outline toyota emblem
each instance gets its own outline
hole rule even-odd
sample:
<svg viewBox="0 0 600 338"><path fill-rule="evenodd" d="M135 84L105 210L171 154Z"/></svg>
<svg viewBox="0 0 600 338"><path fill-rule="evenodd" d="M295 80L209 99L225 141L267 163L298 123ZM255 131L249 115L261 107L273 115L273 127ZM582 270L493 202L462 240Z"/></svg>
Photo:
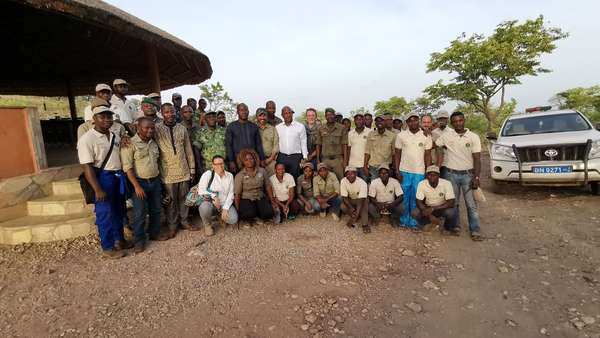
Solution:
<svg viewBox="0 0 600 338"><path fill-rule="evenodd" d="M547 149L544 153L544 155L551 159L552 159L558 155L558 151L555 149L549 148L551 149Z"/></svg>

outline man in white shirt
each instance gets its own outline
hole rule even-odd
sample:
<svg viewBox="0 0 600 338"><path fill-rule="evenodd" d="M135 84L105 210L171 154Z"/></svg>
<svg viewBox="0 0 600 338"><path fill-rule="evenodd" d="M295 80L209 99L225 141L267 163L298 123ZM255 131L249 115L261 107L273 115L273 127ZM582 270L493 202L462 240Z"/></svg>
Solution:
<svg viewBox="0 0 600 338"><path fill-rule="evenodd" d="M232 225L238 223L238 217L236 209L233 205L234 189L234 180L233 175L225 170L225 160L221 155L215 155L212 160L212 170L207 170L201 177L197 186L198 194L203 197L204 201L199 205L199 213L204 227L205 235L210 236L214 235L211 219L214 214L220 215L220 219L227 224Z"/></svg>
<svg viewBox="0 0 600 338"><path fill-rule="evenodd" d="M478 135L465 128L465 118L463 113L457 111L451 114L450 120L454 129L444 133L436 140L436 146L444 148L444 152L437 153L437 161L438 165L442 163L446 166L446 175L445 179L449 180L452 184L456 198L455 212L454 219L450 227L454 229L458 233L459 229L459 206L461 193L464 197L468 216L469 228L472 240L480 242L483 238L480 233L480 223L478 210L478 206L473 194L473 189L478 189L480 185L481 151L481 143Z"/></svg>
<svg viewBox="0 0 600 338"><path fill-rule="evenodd" d="M270 185L267 186L267 189L271 189L272 203L275 212L274 221L276 223L282 223L281 214L283 214L285 219L293 220L299 211L297 203L293 203L296 183L291 174L285 172L285 167L282 163L278 163L275 167L275 174L270 177Z"/></svg>
<svg viewBox="0 0 600 338"><path fill-rule="evenodd" d="M357 176L357 169L353 167L346 167L344 173L345 177L340 181L340 194L342 198L342 212L351 217L346 224L349 227L354 227L356 223L360 224L364 233L370 233L371 231L368 221L368 188L367 184L364 180Z"/></svg>
<svg viewBox="0 0 600 338"><path fill-rule="evenodd" d="M348 132L348 138L347 151L349 155L348 162L344 165L358 168L362 168L364 165L365 152L369 133L371 132L371 129L364 127L364 116L361 114L356 114L354 117L355 128ZM360 169L357 174L361 178L366 181L370 178Z"/></svg>
<svg viewBox="0 0 600 338"><path fill-rule="evenodd" d="M95 207L96 223L104 256L108 258L119 258L125 256L123 249L132 248L133 244L124 241L123 222L125 211L125 196L120 191L121 184L125 184L120 157L120 137L110 131L113 121L113 112L105 106L97 106L93 111L94 127L83 135L78 141L77 147L79 161L83 168L85 178L94 191L95 197Z"/></svg>
<svg viewBox="0 0 600 338"><path fill-rule="evenodd" d="M137 115L137 110L135 105L133 101L127 99L126 95L128 92L129 84L125 80L121 79L115 79L113 82L113 94L110 100L111 105L111 109L115 114L115 120L120 121L125 127L130 132L130 124L134 122L134 117L138 116Z"/></svg>
<svg viewBox="0 0 600 338"><path fill-rule="evenodd" d="M434 148L432 152L432 162L436 163L437 159L437 154L444 151L443 147L436 147L435 143L444 132L447 132L453 130L448 126L449 115L446 110L439 110L436 116L436 121L437 127L431 131L432 140L434 143ZM440 164L440 174L442 177L446 177L445 166L442 164Z"/></svg>
<svg viewBox="0 0 600 338"><path fill-rule="evenodd" d="M285 171L291 174L294 178L294 179L300 176L300 166L301 162L306 161L308 156L307 137L306 128L300 123L293 120L293 110L286 105L282 110L283 123L278 124L276 128L279 138L279 153L277 159L277 163L282 163L285 167Z"/></svg>
<svg viewBox="0 0 600 338"><path fill-rule="evenodd" d="M378 224L382 214L391 214L390 219L392 227L400 227L400 218L403 208L402 202L403 200L403 192L399 182L395 179L390 177L389 166L386 164L381 164L378 169L378 177L372 181L369 187L369 215L373 220L373 224Z"/></svg>
<svg viewBox="0 0 600 338"><path fill-rule="evenodd" d="M418 221L419 225L424 226L428 224L432 224L443 227L447 231L449 231L454 234L456 233L451 226L454 215L454 209L455 197L452 185L449 181L440 178L440 172L439 167L432 165L427 168L426 179L420 182L417 188L416 196L417 202L417 209L413 210L412 215Z"/></svg>
<svg viewBox="0 0 600 338"><path fill-rule="evenodd" d="M401 131L396 137L395 146L395 166L399 172L398 179L401 184L404 195L404 209L400 221L402 225L411 228L415 228L417 224L416 220L411 217L412 211L416 209L416 202L415 195L417 186L424 178L425 169L427 165L431 164L431 157L432 141L431 137L424 134L419 124L420 120L419 115L415 113L410 113L405 121L409 129Z"/></svg>

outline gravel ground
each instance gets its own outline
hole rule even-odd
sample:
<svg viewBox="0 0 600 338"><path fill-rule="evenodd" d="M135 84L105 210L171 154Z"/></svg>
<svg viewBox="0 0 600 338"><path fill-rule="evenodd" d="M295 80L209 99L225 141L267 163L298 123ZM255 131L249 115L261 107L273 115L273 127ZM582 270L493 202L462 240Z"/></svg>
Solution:
<svg viewBox="0 0 600 338"><path fill-rule="evenodd" d="M510 194L497 195L487 191L488 202L481 208L482 226L486 241L473 243L465 233L460 237L443 237L438 232L424 233L393 229L382 223L368 235L327 218L305 217L277 226L269 224L248 229L220 228L214 237L205 238L202 232L180 232L175 239L165 242L152 242L146 252L117 260L100 259L97 238L92 236L61 242L0 248L0 336L166 337L230 336L261 337L351 336L356 337L600 337L600 220L597 197L583 191L564 189L511 189Z"/></svg>

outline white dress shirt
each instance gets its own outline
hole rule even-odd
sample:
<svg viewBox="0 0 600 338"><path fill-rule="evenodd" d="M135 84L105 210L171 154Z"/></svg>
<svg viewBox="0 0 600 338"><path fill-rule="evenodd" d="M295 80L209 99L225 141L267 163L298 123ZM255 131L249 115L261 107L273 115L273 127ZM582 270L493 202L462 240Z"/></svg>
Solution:
<svg viewBox="0 0 600 338"><path fill-rule="evenodd" d="M306 129L304 125L293 120L290 125L286 125L284 121L276 126L279 137L279 152L288 155L301 153L304 159L308 157Z"/></svg>
<svg viewBox="0 0 600 338"><path fill-rule="evenodd" d="M133 101L126 99L124 101L115 95L113 95L110 101L111 105L110 110L115 113L114 120L120 120L122 124L129 123L133 123L134 119L137 115L137 109Z"/></svg>
<svg viewBox="0 0 600 338"><path fill-rule="evenodd" d="M210 195L213 199L218 198L223 210L229 210L233 203L234 191L234 180L233 175L229 172L225 171L222 177L215 173L213 180L209 188L208 185L212 172L211 170L206 170L202 175L197 186L199 195Z"/></svg>

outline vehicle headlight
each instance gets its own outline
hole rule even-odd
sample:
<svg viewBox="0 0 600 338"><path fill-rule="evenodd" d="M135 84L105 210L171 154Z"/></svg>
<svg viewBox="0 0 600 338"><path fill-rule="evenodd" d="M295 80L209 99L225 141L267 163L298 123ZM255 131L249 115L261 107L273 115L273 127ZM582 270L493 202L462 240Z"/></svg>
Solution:
<svg viewBox="0 0 600 338"><path fill-rule="evenodd" d="M493 144L491 150L491 155L492 159L497 160L502 160L515 161L517 160L513 150L512 147L499 144Z"/></svg>
<svg viewBox="0 0 600 338"><path fill-rule="evenodd" d="M593 141L591 146L588 158L590 159L599 158L600 158L600 138L599 140Z"/></svg>

